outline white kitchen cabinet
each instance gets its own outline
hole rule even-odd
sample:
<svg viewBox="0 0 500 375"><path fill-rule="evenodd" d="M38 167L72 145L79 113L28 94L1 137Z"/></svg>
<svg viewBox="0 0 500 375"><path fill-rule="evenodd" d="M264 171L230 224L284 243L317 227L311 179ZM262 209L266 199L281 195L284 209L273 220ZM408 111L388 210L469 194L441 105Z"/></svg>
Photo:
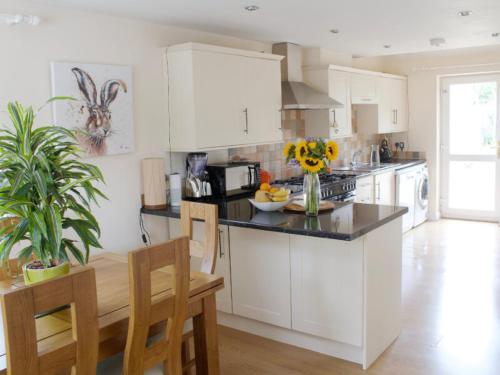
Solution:
<svg viewBox="0 0 500 375"><path fill-rule="evenodd" d="M280 66L279 62L272 61L271 64L268 60L260 59L247 59L247 71L248 79L246 104L247 102L248 130L248 134L245 134L245 143L258 144L268 143L274 141L278 142L282 141L283 136L281 128L281 110L282 106L281 89L281 79Z"/></svg>
<svg viewBox="0 0 500 375"><path fill-rule="evenodd" d="M291 257L292 303L292 326L294 330L356 346L361 346L363 342L363 239L350 242L334 241L326 239L292 235L290 239Z"/></svg>
<svg viewBox="0 0 500 375"><path fill-rule="evenodd" d="M206 150L243 145L282 142L281 125L281 88L280 63L282 56L194 43L187 43L166 48L165 68L167 76L167 88L169 103L170 149L174 151L187 151Z"/></svg>
<svg viewBox="0 0 500 375"><path fill-rule="evenodd" d="M351 98L351 92L350 73L345 71L337 70L332 67L318 69L312 68L304 70L304 81L313 87L328 94L331 97L345 106L342 108L337 108L329 110L315 110L305 111L305 131L307 136L331 138L335 138L348 137L352 135Z"/></svg>
<svg viewBox="0 0 500 375"><path fill-rule="evenodd" d="M290 274L290 258L289 235L287 234L235 227L230 227L231 260L233 313L238 315L285 328L291 328Z"/></svg>
<svg viewBox="0 0 500 375"><path fill-rule="evenodd" d="M395 177L394 170L389 171L381 173L374 175L374 195L376 204L387 205L395 205Z"/></svg>
<svg viewBox="0 0 500 375"><path fill-rule="evenodd" d="M367 134L381 134L408 131L408 125L407 90L407 81L405 77L389 76L384 75L376 77L377 88L378 92L378 104L356 105L356 114L358 131Z"/></svg>
<svg viewBox="0 0 500 375"><path fill-rule="evenodd" d="M228 313L232 313L231 282L230 256L229 241L229 231L228 226L223 225L219 225L219 244L218 255L216 261L215 275L224 277L224 288L216 293L216 302L217 310ZM169 226L170 238L175 238L181 236L180 220L171 218L169 220ZM193 239L200 241L204 241L204 226L203 222L193 221ZM191 257L191 271L199 271L201 266L201 258Z"/></svg>
<svg viewBox="0 0 500 375"><path fill-rule="evenodd" d="M378 98L377 76L372 72L351 72L351 95L353 104L373 104L377 103L379 96Z"/></svg>
<svg viewBox="0 0 500 375"><path fill-rule="evenodd" d="M359 203L374 204L374 181L372 175L361 177L356 179L356 193L355 202Z"/></svg>

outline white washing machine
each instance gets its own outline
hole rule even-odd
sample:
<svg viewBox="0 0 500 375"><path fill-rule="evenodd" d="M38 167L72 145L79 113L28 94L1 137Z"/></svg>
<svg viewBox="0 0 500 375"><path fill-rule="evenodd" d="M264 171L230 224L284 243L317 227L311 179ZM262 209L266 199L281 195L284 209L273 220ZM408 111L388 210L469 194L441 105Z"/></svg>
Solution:
<svg viewBox="0 0 500 375"><path fill-rule="evenodd" d="M428 217L428 208L429 186L428 169L426 164L422 164L420 168L416 173L415 188L416 186L415 194L414 217L414 221L413 225L414 227L419 225L426 221Z"/></svg>

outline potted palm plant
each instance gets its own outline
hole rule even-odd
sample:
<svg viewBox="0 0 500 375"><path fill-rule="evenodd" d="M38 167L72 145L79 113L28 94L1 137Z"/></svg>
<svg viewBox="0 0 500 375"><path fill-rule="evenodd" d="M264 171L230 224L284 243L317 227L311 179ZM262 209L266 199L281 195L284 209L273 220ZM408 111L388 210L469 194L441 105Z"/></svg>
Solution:
<svg viewBox="0 0 500 375"><path fill-rule="evenodd" d="M0 229L0 259L4 264L8 261L14 245L21 243L25 245L17 255L20 260L26 262L23 267L25 283L29 284L64 274L69 272L69 253L82 265L88 262L90 247L102 248L99 242L100 230L99 225L91 211L91 204L97 204L98 198L107 198L95 185L104 181L100 171L96 166L79 161L79 150L74 131L53 125L34 128L35 112L32 107L24 108L20 103L8 103L8 110L11 126L0 130L0 174L3 180L0 190L0 216L8 215L14 218L10 224ZM73 232L71 239L64 236L69 232ZM49 102L64 98L52 98ZM80 241L83 250L77 245Z"/></svg>

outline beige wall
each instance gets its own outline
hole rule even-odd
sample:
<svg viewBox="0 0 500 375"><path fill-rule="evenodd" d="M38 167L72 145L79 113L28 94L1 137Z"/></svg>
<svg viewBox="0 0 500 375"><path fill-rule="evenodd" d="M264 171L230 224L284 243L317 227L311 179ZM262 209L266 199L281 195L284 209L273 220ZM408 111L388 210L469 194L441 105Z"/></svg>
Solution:
<svg viewBox="0 0 500 375"><path fill-rule="evenodd" d="M431 219L439 218L439 150L440 136L439 85L440 77L448 75L456 75L478 73L500 72L500 46L485 47L427 53L402 55L374 58L363 58L353 59L353 65L357 67L404 75L408 75L409 105L409 116L410 128L407 141L410 150L425 152L428 160L431 185L430 196L430 209Z"/></svg>
<svg viewBox="0 0 500 375"><path fill-rule="evenodd" d="M139 231L139 215L141 187L140 160L145 157L164 156L167 144L167 103L163 95L163 73L161 63L161 47L188 41L195 41L269 52L270 45L190 30L101 15L86 13L39 5L24 0L2 0L0 11L40 15L43 21L38 27L23 25L9 27L0 23L0 109L0 122L5 123L6 101L17 100L23 103L38 106L51 96L49 63L53 61L131 65L133 69L134 104L135 152L129 154L103 157L89 160L102 168L107 184L103 189L111 199L95 211L102 228L102 242L107 251L125 251L141 246ZM154 241L159 241L167 237L166 219L146 218L146 224L152 232ZM51 121L51 111L49 107L39 117L40 122Z"/></svg>

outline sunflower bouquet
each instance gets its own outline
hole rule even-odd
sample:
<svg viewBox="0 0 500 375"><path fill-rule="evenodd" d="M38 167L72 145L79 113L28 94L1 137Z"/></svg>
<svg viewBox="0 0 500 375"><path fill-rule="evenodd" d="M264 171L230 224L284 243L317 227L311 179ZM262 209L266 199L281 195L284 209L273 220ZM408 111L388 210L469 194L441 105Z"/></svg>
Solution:
<svg viewBox="0 0 500 375"><path fill-rule="evenodd" d="M305 173L312 174L325 172L329 161L332 161L338 159L339 149L337 143L332 140L325 140L321 138L307 138L296 143L289 142L284 149L284 154L287 163L301 166Z"/></svg>
<svg viewBox="0 0 500 375"><path fill-rule="evenodd" d="M314 216L318 215L320 202L320 183L318 173L326 172L328 162L338 159L339 149L337 143L332 140L326 140L319 138L307 138L296 143L288 143L284 149L284 154L287 163L294 165L300 165L305 174L303 191L304 195L304 208L307 216Z"/></svg>

